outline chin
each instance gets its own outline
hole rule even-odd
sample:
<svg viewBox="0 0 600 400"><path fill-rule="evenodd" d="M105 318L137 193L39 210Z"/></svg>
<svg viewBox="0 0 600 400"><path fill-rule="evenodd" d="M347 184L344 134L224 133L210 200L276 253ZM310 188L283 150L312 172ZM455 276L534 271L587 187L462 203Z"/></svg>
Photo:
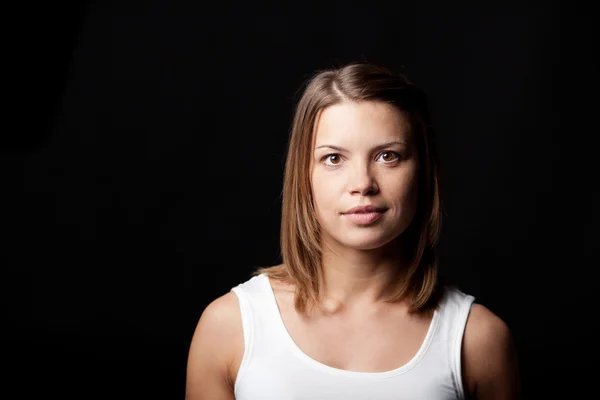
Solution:
<svg viewBox="0 0 600 400"><path fill-rule="evenodd" d="M394 240L398 235L386 235L370 233L364 233L355 235L342 237L336 239L342 246L350 248L357 250L370 250L377 249L383 247Z"/></svg>

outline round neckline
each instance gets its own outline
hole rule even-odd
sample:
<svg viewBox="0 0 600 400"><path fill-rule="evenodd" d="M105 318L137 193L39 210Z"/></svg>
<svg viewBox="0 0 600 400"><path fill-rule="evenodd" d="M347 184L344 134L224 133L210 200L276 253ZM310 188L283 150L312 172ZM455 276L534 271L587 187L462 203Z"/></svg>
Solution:
<svg viewBox="0 0 600 400"><path fill-rule="evenodd" d="M401 366L391 370L375 372L369 372L345 370L327 365L316 360L305 353L296 343L284 323L276 298L274 290L269 279L265 274L261 274L269 294L269 302L272 309L276 316L277 326L288 345L296 355L308 364L317 369L325 372L341 376L356 378L386 378L404 373L415 367L425 355L430 345L437 330L439 317L439 310L435 310L427 332L425 338L416 354L406 363Z"/></svg>

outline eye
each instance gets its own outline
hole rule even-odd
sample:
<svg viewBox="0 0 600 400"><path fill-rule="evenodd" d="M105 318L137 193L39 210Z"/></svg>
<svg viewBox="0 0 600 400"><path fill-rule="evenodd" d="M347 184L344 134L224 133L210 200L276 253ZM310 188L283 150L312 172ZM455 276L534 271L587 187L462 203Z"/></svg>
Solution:
<svg viewBox="0 0 600 400"><path fill-rule="evenodd" d="M342 162L341 157L339 154L330 154L326 155L321 159L325 161L326 165L331 165L333 166L338 165ZM327 162L328 160L329 162L329 163Z"/></svg>
<svg viewBox="0 0 600 400"><path fill-rule="evenodd" d="M393 151L385 151L379 154L380 158L382 158L384 162L388 163L396 161L400 158L400 155L397 153Z"/></svg>

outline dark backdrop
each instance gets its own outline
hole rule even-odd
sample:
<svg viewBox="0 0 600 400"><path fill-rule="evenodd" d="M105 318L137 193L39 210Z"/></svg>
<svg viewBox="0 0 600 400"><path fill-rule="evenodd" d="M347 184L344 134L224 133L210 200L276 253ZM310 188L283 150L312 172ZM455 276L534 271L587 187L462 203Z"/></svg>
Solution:
<svg viewBox="0 0 600 400"><path fill-rule="evenodd" d="M439 143L445 188L446 215L441 248L442 273L503 318L513 330L519 351L525 399L583 392L591 379L592 295L598 220L594 149L596 130L591 14L572 11L554 1L530 7L518 2L485 2L485 6L461 6L451 2L393 2L350 7L341 2L314 4L299 2L275 8L259 4L211 4L192 1L124 1L39 5L31 14L26 46L34 66L27 78L35 88L27 93L27 117L3 134L3 164L7 179L17 190L6 190L5 232L9 234L6 269L12 275L4 284L8 307L7 342L22 389L82 398L183 398L187 350L195 325L206 304L246 279L255 266L277 264L282 173L289 125L299 86L314 70L354 60L377 61L402 70L428 92Z"/></svg>

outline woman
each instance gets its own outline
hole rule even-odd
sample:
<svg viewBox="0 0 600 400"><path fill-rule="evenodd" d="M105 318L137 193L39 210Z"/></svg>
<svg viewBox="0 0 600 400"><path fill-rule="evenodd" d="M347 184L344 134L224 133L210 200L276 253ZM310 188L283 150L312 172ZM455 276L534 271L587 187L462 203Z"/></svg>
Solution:
<svg viewBox="0 0 600 400"><path fill-rule="evenodd" d="M436 250L442 216L435 149L424 94L403 76L367 63L352 63L342 68L317 72L309 82L297 106L291 132L284 180L281 243L283 265L258 269L253 277L214 301L203 311L189 350L186 391L187 400L311 399L515 399L518 395L517 361L510 331L499 317L482 305L474 303L473 297L438 281Z"/></svg>

